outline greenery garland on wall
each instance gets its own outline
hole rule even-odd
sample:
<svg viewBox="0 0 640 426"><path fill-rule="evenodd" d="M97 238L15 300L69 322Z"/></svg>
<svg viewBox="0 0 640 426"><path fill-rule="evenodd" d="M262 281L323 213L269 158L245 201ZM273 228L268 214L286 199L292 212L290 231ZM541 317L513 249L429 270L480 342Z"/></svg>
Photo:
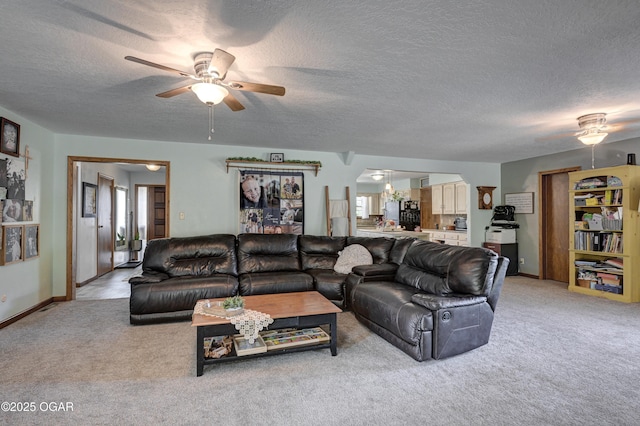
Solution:
<svg viewBox="0 0 640 426"><path fill-rule="evenodd" d="M240 161L255 162L260 162L269 163L270 161L259 158L253 157L229 157L225 160L230 161L235 161L242 162ZM294 164L298 164L307 165L305 164L313 165L317 165L321 167L322 165L320 161L308 160L285 160L281 163L287 164L288 163Z"/></svg>

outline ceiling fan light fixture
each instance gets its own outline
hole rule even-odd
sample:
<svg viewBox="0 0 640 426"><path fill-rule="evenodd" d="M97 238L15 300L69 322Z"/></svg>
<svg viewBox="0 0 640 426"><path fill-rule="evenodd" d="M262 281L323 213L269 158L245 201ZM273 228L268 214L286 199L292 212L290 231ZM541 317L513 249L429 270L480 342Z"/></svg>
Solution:
<svg viewBox="0 0 640 426"><path fill-rule="evenodd" d="M158 171L161 167L160 165L152 164L147 164L146 167L149 171L154 171L152 172Z"/></svg>
<svg viewBox="0 0 640 426"><path fill-rule="evenodd" d="M191 89L196 95L200 101L208 105L216 105L223 101L223 100L229 93L227 89L217 84L213 83L204 83L200 82L202 83L197 83L191 86Z"/></svg>
<svg viewBox="0 0 640 426"><path fill-rule="evenodd" d="M588 145L594 145L598 144L604 140L608 133L604 132L600 132L597 128L593 131L588 131L585 133L578 136L578 138L583 144Z"/></svg>
<svg viewBox="0 0 640 426"><path fill-rule="evenodd" d="M579 127L583 130L576 135L579 140L586 145L595 145L601 142L609 134L603 131L606 127L606 113L594 113L581 116L577 118L579 125Z"/></svg>

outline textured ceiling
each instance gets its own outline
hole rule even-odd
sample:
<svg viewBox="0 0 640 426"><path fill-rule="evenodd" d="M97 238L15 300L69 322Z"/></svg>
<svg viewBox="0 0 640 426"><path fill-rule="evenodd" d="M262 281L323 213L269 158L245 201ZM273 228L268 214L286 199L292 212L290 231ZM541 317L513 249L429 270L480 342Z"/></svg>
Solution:
<svg viewBox="0 0 640 426"><path fill-rule="evenodd" d="M19 0L0 3L0 105L57 133L304 150L450 160L504 162L574 149L582 147L572 134L578 130L576 116L594 112L606 112L613 129L606 142L640 136L640 4L636 1L504 0L436 1L414 0L393 1L197 0L74 0ZM246 110L232 113L224 104L215 107L215 133L212 142L207 141L207 109L191 92L166 100L154 94L185 85L189 81L163 71L123 60L128 54L192 73L193 54L223 48L237 57L226 79L281 85L288 89L284 97L233 91Z"/></svg>

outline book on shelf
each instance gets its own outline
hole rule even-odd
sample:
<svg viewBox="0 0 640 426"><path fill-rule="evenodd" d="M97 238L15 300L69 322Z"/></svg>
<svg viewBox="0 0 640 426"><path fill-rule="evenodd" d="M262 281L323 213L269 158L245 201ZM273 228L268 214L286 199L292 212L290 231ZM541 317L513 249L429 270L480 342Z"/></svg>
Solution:
<svg viewBox="0 0 640 426"><path fill-rule="evenodd" d="M620 278L622 278L618 275L602 272L597 272L596 276L601 283L611 285L620 285Z"/></svg>
<svg viewBox="0 0 640 426"><path fill-rule="evenodd" d="M603 263L604 263L615 268L619 268L622 269L623 267L623 258L608 258L610 259L606 259Z"/></svg>
<svg viewBox="0 0 640 426"><path fill-rule="evenodd" d="M598 263L597 261L579 260L575 260L574 263L577 266L590 266L592 267L597 265Z"/></svg>

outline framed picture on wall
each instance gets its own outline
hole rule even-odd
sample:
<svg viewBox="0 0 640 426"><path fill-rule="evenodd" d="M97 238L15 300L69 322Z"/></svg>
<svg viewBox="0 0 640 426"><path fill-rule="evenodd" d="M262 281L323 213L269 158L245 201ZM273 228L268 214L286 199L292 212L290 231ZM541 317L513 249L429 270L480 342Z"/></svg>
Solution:
<svg viewBox="0 0 640 426"><path fill-rule="evenodd" d="M97 185L85 182L83 182L82 210L82 217L96 217L97 211Z"/></svg>
<svg viewBox="0 0 640 426"><path fill-rule="evenodd" d="M3 255L0 261L3 265L7 265L23 261L23 247L24 227L21 225L4 225L2 233L2 249Z"/></svg>
<svg viewBox="0 0 640 426"><path fill-rule="evenodd" d="M39 224L32 224L30 225L24 225L24 259L27 260L33 259L39 257Z"/></svg>
<svg viewBox="0 0 640 426"><path fill-rule="evenodd" d="M273 162L280 163L284 162L284 154L282 153L271 153L270 156L270 162Z"/></svg>
<svg viewBox="0 0 640 426"><path fill-rule="evenodd" d="M19 157L20 129L20 125L0 116L0 152L16 157Z"/></svg>

